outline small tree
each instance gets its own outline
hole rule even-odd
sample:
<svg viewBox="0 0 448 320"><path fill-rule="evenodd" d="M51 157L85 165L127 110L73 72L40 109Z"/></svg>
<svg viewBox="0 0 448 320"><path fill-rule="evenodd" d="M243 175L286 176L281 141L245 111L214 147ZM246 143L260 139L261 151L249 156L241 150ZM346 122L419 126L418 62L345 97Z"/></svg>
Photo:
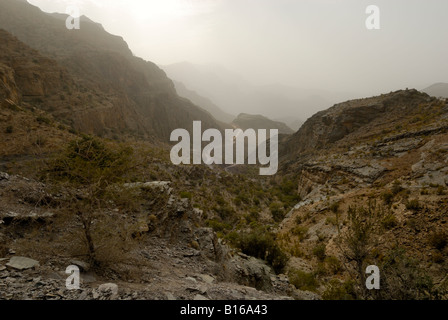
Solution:
<svg viewBox="0 0 448 320"><path fill-rule="evenodd" d="M369 202L368 207L350 207L348 211L348 228L346 232L341 235L341 240L339 243L339 247L346 262L353 265L355 273L349 268L346 269L352 276L354 278L359 280L360 284L358 292L361 298L366 299L368 295L365 284L366 278L365 269L367 265L367 261L371 258L372 249L376 246L376 239L374 236L377 223L381 214L381 210L379 210L374 202Z"/></svg>
<svg viewBox="0 0 448 320"><path fill-rule="evenodd" d="M70 142L66 150L55 159L50 167L49 176L52 180L57 182L66 190L69 195L68 202L68 208L70 212L75 213L81 222L89 256L91 262L96 263L97 261L96 252L97 250L92 230L93 220L104 218L104 211L111 200L108 192L110 187L115 184L123 181L130 167L131 161L132 149L128 147L124 147L114 148L98 139L90 136L84 136L80 139Z"/></svg>

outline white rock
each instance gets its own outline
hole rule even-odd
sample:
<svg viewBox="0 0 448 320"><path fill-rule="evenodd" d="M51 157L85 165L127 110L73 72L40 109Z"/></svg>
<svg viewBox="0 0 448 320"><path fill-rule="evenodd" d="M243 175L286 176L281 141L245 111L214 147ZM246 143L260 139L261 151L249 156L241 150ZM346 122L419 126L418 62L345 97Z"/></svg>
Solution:
<svg viewBox="0 0 448 320"><path fill-rule="evenodd" d="M10 177L7 173L3 172L0 172L0 180L9 180L10 178Z"/></svg>
<svg viewBox="0 0 448 320"><path fill-rule="evenodd" d="M39 266L39 262L35 260L29 258L17 256L15 256L10 259L10 260L6 265L6 266L19 270L24 270L33 268Z"/></svg>

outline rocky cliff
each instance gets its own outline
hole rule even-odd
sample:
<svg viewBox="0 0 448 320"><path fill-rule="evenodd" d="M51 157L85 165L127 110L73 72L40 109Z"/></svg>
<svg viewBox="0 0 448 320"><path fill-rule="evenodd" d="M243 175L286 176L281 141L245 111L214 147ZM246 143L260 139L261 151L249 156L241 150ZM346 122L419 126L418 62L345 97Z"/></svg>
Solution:
<svg viewBox="0 0 448 320"><path fill-rule="evenodd" d="M73 123L76 130L100 134L119 134L125 131L142 136L152 136L167 141L172 130L179 128L191 129L193 120L201 120L205 128L222 128L212 116L189 101L178 96L170 79L154 64L134 56L122 38L108 33L98 24L84 17L81 21L82 27L78 30L68 30L65 26L66 15L55 15L47 14L24 1L5 0L0 3L0 26L15 37L9 37L4 31L2 35L2 49L5 53L4 58L9 56L6 52L15 51L17 57L14 63L10 58L7 62L0 61L16 71L21 80L18 86L23 95L44 106L50 104L53 112L59 117ZM37 51L24 49L23 45L13 44L15 38Z"/></svg>

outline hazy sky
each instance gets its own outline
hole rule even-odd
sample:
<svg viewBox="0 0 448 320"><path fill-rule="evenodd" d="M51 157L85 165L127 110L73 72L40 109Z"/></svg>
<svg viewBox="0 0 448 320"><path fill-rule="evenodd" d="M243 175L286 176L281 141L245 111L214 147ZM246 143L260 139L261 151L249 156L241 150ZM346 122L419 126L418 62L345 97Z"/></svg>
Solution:
<svg viewBox="0 0 448 320"><path fill-rule="evenodd" d="M280 83L309 88L317 88L334 91L354 92L364 95L376 94L408 87L422 88L436 82L448 82L448 0L225 0L28 0L48 12L65 12L68 5L78 5L82 14L100 23L111 33L123 36L135 54L160 65L184 61L200 64L218 64L236 72L256 84ZM366 30L365 21L368 16L365 12L367 5L378 5L381 11L381 30Z"/></svg>

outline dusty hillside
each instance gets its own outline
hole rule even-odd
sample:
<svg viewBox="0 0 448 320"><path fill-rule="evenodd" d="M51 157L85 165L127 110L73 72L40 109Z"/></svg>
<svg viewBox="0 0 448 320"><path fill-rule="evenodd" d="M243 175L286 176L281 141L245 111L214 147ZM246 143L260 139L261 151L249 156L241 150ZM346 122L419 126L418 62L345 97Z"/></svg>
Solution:
<svg viewBox="0 0 448 320"><path fill-rule="evenodd" d="M51 58L64 68L67 74L72 80L72 85L55 86L52 90L63 98L53 104L54 110L61 119L72 121L75 129L98 134L121 134L124 130L142 136L153 136L168 141L170 133L177 128L190 128L194 120L201 120L204 127L222 128L211 115L188 101L177 96L172 81L166 77L165 73L154 64L133 56L126 43L122 38L108 33L98 24L86 18L81 19L82 28L78 30L69 30L65 28L65 18L60 15L49 15L24 1L7 0L0 2L0 27L12 34L30 47L39 51L42 56ZM33 99L48 100L44 93L39 90L39 84L32 83L27 86L33 91Z"/></svg>
<svg viewBox="0 0 448 320"><path fill-rule="evenodd" d="M348 237L355 233L354 212L363 212L362 225L369 226L364 235L369 239L364 243L357 243L366 251L360 264L365 268L369 263L381 266L390 278L389 287L382 298L416 298L431 293L433 298L446 288L448 227L447 223L448 187L448 106L446 100L438 100L413 90L406 90L368 99L351 101L337 105L312 117L288 142L290 149L293 144L302 152L285 157L284 174L294 173L299 175L298 192L302 200L286 217L279 230L284 248L288 248L293 257L290 261L290 270L299 270L301 282L305 278L312 283L314 288L332 298L350 296L349 287L333 280L353 281L360 289L360 275L354 270L356 263L350 259ZM415 278L404 276L402 281L393 280L392 270L394 263L397 273L412 273ZM405 263L409 258L414 264Z"/></svg>
<svg viewBox="0 0 448 320"><path fill-rule="evenodd" d="M219 168L184 166L173 166L169 159L169 147L162 143L138 140L133 137L120 136L124 143L77 133L59 121L50 113L35 107L33 103L26 102L16 85L15 74L11 68L3 67L2 74L0 121L0 277L2 281L0 299L317 299L317 294L297 290L281 272L284 261L268 228L274 224L271 203L283 200L293 204L297 201L291 191L281 192L283 186L250 176L231 175ZM254 226L266 228L267 242L261 246L271 254L268 260L265 255L248 256L240 251L252 241L248 232ZM75 291L65 290L65 268L72 263L82 268L82 289ZM118 287L118 293L103 292L99 285L111 282ZM104 167L103 155L120 158L120 163L110 162ZM87 143L88 149L81 159L77 158L79 147ZM94 235L84 234L85 226L91 226ZM95 177L108 183L98 185ZM96 201L90 202L92 189ZM30 264L22 270L23 261ZM94 244L90 252L89 241ZM276 212L284 213L279 207ZM127 166L121 167L122 160Z"/></svg>

